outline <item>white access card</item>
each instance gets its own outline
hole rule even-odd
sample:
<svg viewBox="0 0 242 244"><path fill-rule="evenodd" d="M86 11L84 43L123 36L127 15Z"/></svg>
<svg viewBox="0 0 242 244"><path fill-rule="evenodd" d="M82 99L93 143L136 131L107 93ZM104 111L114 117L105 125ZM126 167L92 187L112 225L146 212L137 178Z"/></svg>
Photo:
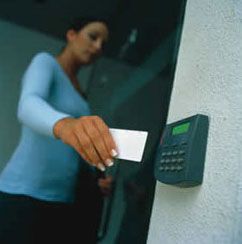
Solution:
<svg viewBox="0 0 242 244"><path fill-rule="evenodd" d="M118 154L117 158L127 160L139 162L141 162L146 142L147 138L148 132L144 131L132 130L117 129L111 128L110 131L114 139L118 149Z"/></svg>

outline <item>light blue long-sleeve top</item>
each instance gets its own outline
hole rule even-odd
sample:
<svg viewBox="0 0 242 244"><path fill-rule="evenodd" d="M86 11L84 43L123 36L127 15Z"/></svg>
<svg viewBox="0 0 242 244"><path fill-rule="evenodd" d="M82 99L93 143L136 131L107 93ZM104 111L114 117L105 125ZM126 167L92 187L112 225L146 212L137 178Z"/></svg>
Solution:
<svg viewBox="0 0 242 244"><path fill-rule="evenodd" d="M74 192L81 161L79 156L75 150L54 137L53 128L56 122L61 119L67 117L78 117L86 115L90 115L90 110L87 102L80 95L74 87L62 68L54 57L47 53L43 52L36 55L32 60L23 77L21 94L18 109L18 118L22 125L22 131L20 141L17 147L2 173L0 177L0 190L7 193L22 194L30 196L41 200L67 202L72 202L74 198Z"/></svg>

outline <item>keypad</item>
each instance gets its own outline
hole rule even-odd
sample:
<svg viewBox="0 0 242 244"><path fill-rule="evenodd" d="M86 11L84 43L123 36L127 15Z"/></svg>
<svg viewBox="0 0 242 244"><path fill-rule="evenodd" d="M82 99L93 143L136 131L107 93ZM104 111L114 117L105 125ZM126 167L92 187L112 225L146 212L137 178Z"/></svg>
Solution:
<svg viewBox="0 0 242 244"><path fill-rule="evenodd" d="M174 145L166 147L165 148L161 155L160 161L159 168L160 171L169 172L179 172L183 170L184 169L185 155L185 145L184 143L181 145Z"/></svg>

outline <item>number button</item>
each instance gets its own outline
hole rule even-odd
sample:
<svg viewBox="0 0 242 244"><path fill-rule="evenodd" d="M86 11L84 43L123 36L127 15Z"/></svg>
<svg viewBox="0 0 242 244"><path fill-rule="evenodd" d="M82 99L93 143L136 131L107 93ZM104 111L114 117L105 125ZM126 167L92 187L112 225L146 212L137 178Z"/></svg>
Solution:
<svg viewBox="0 0 242 244"><path fill-rule="evenodd" d="M178 153L178 151L176 150L174 151L173 151L172 155L177 155Z"/></svg>
<svg viewBox="0 0 242 244"><path fill-rule="evenodd" d="M168 151L166 155L168 156L172 155L172 152L170 151Z"/></svg>
<svg viewBox="0 0 242 244"><path fill-rule="evenodd" d="M174 163L178 162L177 161L177 159L176 158L172 158L171 162Z"/></svg>
<svg viewBox="0 0 242 244"><path fill-rule="evenodd" d="M184 158L178 158L177 161L179 163L183 162L184 160Z"/></svg>
<svg viewBox="0 0 242 244"><path fill-rule="evenodd" d="M175 166L171 166L171 171L175 171L176 169L176 167Z"/></svg>
<svg viewBox="0 0 242 244"><path fill-rule="evenodd" d="M180 150L179 153L179 155L181 155L185 154L185 151L184 150Z"/></svg>
<svg viewBox="0 0 242 244"><path fill-rule="evenodd" d="M184 168L181 166L177 166L177 170L180 171Z"/></svg>

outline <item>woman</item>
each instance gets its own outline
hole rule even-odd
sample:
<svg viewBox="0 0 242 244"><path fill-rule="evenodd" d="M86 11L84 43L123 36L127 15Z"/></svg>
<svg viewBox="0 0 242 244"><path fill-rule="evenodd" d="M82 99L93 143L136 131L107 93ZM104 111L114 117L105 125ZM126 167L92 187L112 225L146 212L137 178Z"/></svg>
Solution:
<svg viewBox="0 0 242 244"><path fill-rule="evenodd" d="M103 120L97 116L91 116L89 108L77 79L78 70L84 65L90 64L101 55L103 46L108 39L109 30L107 22L103 19L83 18L76 21L66 33L66 46L58 56L54 57L48 53L39 53L32 60L23 77L23 85L18 108L18 118L22 124L22 134L19 144L0 177L0 242L5 244L12 243L55 243L66 240L67 243L83 243L80 222L80 217L75 212L74 204L77 179L81 165L79 156L91 165L103 171L108 167L113 165L113 159L117 154L116 146L107 126Z"/></svg>

